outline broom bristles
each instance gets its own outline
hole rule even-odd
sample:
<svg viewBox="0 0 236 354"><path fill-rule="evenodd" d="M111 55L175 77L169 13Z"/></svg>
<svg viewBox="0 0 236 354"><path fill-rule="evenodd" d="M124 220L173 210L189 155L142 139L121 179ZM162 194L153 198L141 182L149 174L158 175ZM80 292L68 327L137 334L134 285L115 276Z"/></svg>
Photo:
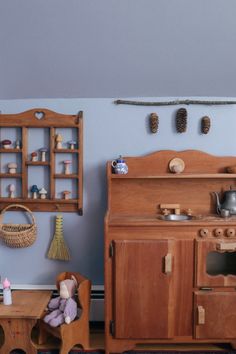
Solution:
<svg viewBox="0 0 236 354"><path fill-rule="evenodd" d="M70 255L69 250L65 242L63 237L62 224L62 217L57 215L56 220L56 231L54 235L53 239L50 245L47 255L48 258L54 259L63 260L67 261L71 259Z"/></svg>
<svg viewBox="0 0 236 354"><path fill-rule="evenodd" d="M71 259L68 247L62 239L60 243L60 241L54 237L51 243L49 250L47 254L48 258L55 259L63 260L67 261Z"/></svg>

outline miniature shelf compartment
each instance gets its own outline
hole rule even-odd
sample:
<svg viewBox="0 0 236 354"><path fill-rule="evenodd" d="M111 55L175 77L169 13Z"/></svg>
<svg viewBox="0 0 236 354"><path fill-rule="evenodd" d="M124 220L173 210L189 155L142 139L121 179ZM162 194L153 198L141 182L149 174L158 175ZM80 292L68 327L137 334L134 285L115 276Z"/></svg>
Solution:
<svg viewBox="0 0 236 354"><path fill-rule="evenodd" d="M81 216L83 212L83 112L81 111L76 115L70 115L62 114L46 109L37 108L28 111L16 114L0 114L0 128L21 128L22 149L9 148L9 149L0 148L0 154L14 153L21 154L21 173L14 174L0 173L0 178L20 178L22 182L21 189L21 197L11 198L0 196L0 211L8 205L16 202L24 205L28 207L33 211L45 212L47 211L78 212ZM49 151L47 161L29 161L28 154L28 148L29 128L45 128L49 129L50 133ZM46 199L32 199L28 197L29 186L28 183L28 166L32 167L37 166L45 166L49 167L49 186L50 192ZM76 136L78 143L78 149L55 149L55 137L59 128L71 128L76 129ZM64 153L76 155L77 165L77 172L68 175L55 173L55 153ZM55 183L56 179L63 179L76 180L77 187L76 198L66 200L57 198L56 199Z"/></svg>

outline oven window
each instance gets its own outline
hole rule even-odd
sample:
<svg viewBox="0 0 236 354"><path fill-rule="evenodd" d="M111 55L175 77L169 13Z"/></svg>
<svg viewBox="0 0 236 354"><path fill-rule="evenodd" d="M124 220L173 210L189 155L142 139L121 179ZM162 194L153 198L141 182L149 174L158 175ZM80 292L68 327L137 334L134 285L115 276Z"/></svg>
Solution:
<svg viewBox="0 0 236 354"><path fill-rule="evenodd" d="M226 252L222 253L214 251L213 252L209 252L207 255L206 262L206 268L207 274L214 276L219 275L227 275L231 274L232 275L236 275L236 252Z"/></svg>

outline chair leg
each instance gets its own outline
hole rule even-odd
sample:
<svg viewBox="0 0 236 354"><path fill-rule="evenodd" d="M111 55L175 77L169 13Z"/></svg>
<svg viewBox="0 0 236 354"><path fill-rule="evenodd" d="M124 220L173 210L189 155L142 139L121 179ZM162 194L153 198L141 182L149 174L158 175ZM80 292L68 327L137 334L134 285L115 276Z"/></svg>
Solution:
<svg viewBox="0 0 236 354"><path fill-rule="evenodd" d="M68 354L70 351L72 347L70 344L63 342L62 342L60 350L60 353L58 354Z"/></svg>
<svg viewBox="0 0 236 354"><path fill-rule="evenodd" d="M46 342L48 335L47 331L44 330L46 329L44 329L42 324L39 324L39 333L38 340L38 344L44 344Z"/></svg>
<svg viewBox="0 0 236 354"><path fill-rule="evenodd" d="M90 342L89 333L85 333L83 336L83 338L81 338L81 344L83 347L83 349L89 349L90 347Z"/></svg>

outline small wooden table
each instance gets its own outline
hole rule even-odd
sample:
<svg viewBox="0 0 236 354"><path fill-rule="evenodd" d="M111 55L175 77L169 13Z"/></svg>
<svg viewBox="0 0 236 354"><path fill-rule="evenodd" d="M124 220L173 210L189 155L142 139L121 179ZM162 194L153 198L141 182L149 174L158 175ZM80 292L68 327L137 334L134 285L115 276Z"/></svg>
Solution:
<svg viewBox="0 0 236 354"><path fill-rule="evenodd" d="M4 305L0 302L0 326L2 326L4 333L4 343L0 349L0 353L8 354L14 349L22 349L28 354L37 354L37 349L33 345L31 339L31 334L32 328L37 324L37 320L41 318L51 297L52 291L40 291L36 290L28 291L22 290L12 291L13 305Z"/></svg>

